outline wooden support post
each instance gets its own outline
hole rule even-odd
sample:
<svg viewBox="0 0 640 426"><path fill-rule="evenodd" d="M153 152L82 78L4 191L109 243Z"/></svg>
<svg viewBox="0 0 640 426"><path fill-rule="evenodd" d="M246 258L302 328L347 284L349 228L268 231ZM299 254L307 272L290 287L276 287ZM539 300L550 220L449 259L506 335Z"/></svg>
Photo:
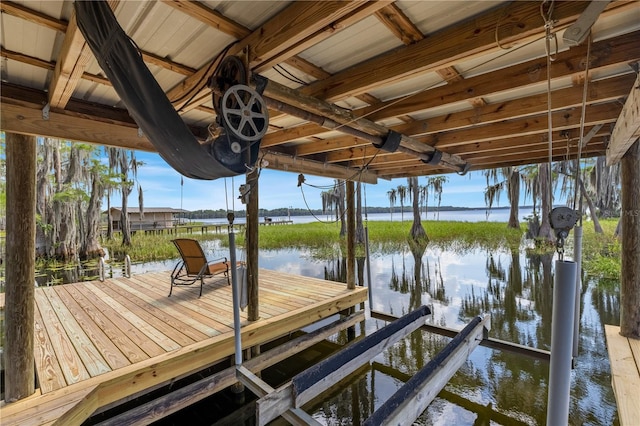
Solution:
<svg viewBox="0 0 640 426"><path fill-rule="evenodd" d="M12 402L22 399L34 393L35 389L34 352L34 300L36 205L36 137L6 133L6 182L7 186L6 241L6 251L5 338L5 401Z"/></svg>
<svg viewBox="0 0 640 426"><path fill-rule="evenodd" d="M246 267L247 277L248 305L248 321L255 321L259 319L258 259L259 231L259 224L258 211L259 207L258 200L258 167L246 175L246 184L250 186L247 203L246 234L246 257L247 263Z"/></svg>
<svg viewBox="0 0 640 426"><path fill-rule="evenodd" d="M622 236L622 254L620 303L621 307L620 320L620 334L626 337L640 339L640 139L638 139L625 154L621 161L621 182L622 192L621 196L622 206L621 216Z"/></svg>
<svg viewBox="0 0 640 426"><path fill-rule="evenodd" d="M475 318L441 351L423 368L410 379L363 423L364 425L401 424L410 424L414 422L444 387L450 379L464 363L470 354L478 345L490 328L489 314Z"/></svg>
<svg viewBox="0 0 640 426"><path fill-rule="evenodd" d="M353 181L347 180L346 183L346 197L347 207L346 211L347 217L347 289L355 289L356 285L355 239L355 190Z"/></svg>

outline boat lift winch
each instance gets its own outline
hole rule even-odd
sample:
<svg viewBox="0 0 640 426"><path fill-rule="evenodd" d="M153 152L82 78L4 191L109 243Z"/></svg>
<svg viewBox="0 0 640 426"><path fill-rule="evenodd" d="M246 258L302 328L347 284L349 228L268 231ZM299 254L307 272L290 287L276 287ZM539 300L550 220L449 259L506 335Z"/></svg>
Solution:
<svg viewBox="0 0 640 426"><path fill-rule="evenodd" d="M208 180L244 174L252 170L257 159L261 140L268 128L268 114L266 104L259 91L248 86L246 67L238 57L230 56L221 61L209 82L217 115L210 137L203 144L195 137L144 62L139 50L119 24L112 10L105 1L76 1L74 5L78 27L101 67L133 119L164 160L179 173L190 178Z"/></svg>

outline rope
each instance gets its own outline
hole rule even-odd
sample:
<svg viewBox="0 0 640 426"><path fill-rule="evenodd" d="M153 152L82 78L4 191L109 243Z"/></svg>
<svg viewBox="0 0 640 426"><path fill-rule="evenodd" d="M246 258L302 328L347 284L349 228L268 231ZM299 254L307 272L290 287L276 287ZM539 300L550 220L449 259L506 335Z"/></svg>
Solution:
<svg viewBox="0 0 640 426"><path fill-rule="evenodd" d="M547 68L547 98L548 112L547 116L548 120L548 152L549 174L548 178L549 182L549 200L552 208L553 204L553 191L551 183L552 178L551 173L553 154L553 135L552 112L551 89L551 63L552 61L550 49L550 41L552 37L551 31L553 27L553 22L551 18L554 6L554 0L550 0L550 4L546 17L544 11L544 5L549 2L545 0L541 3L540 12L544 21L545 33L546 62ZM557 37L556 39L556 53L557 51Z"/></svg>
<svg viewBox="0 0 640 426"><path fill-rule="evenodd" d="M573 205L573 209L575 210L577 204L579 188L578 187L579 183L581 154L584 140L584 133L586 110L586 104L588 93L589 72L590 60L590 53L592 38L589 32L587 43L587 52L585 68L585 73L583 87L583 92L581 116L580 127L580 133L578 146L577 163L575 174L575 182L576 188Z"/></svg>

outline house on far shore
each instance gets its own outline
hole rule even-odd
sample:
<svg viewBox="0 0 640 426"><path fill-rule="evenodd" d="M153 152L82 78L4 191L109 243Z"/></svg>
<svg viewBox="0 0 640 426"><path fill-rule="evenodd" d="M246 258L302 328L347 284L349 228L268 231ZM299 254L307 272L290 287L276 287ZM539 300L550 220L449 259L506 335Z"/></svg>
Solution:
<svg viewBox="0 0 640 426"><path fill-rule="evenodd" d="M184 217L188 210L178 209L166 207L154 207L144 208L141 215L139 207L128 207L127 212L129 217L130 227L131 230L142 230L168 228L176 225L184 221ZM121 208L117 207L111 207L111 213L113 230L122 230L121 221Z"/></svg>

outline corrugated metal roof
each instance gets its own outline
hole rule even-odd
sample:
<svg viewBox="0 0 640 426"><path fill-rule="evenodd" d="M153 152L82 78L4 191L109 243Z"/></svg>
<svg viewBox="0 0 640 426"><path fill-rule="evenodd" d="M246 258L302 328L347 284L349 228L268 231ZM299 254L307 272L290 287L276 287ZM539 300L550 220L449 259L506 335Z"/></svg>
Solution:
<svg viewBox="0 0 640 426"><path fill-rule="evenodd" d="M474 122L466 123L464 136L459 130L464 118L476 110L496 123L544 114L544 104L520 114L517 108L533 96L546 92L544 28L538 1L399 1L384 3L249 1L215 1L187 2L169 1L118 1L115 13L120 23L143 53L155 58L146 62L161 87L175 98L192 98L191 104L180 109L184 121L206 135L214 119L211 94L182 93L182 87L198 81L192 74L199 70L206 75L198 82L205 83L214 68L211 64L225 48L248 35L253 38L248 51L267 49L253 63L267 79L322 100L328 97L355 116L345 124L352 127L357 116L366 117L387 128L413 132L437 124L437 138L421 139L412 147L430 153L427 143L446 151L446 146L437 141L469 137L469 146L461 141L456 149L474 169L542 161L523 146L518 135L495 134L511 147L503 158L498 151L492 151L492 162L487 162L486 148L473 143ZM0 62L3 87L3 125L8 131L34 131L14 116L29 116L29 108L41 110L43 98L47 100L56 62L75 59L62 57L66 26L73 13L73 1L3 1L0 20L3 57ZM357 145L340 142L345 125L334 131L312 126L304 119L273 111L270 129L272 142L263 152L279 156L270 166L295 171L304 169L334 177L353 176L353 169L360 167L364 146L372 146L362 138ZM594 81L632 73L629 63L640 60L640 2L620 0L609 5L593 26L593 46L590 78ZM112 115L113 107L125 109L114 89L106 82L92 81L104 74L91 55L87 64L75 64L84 71L84 78L69 81L74 107L64 104L58 108L69 120L81 117L69 108L81 108L81 116L133 130L136 126L123 114L122 122L103 119ZM555 2L554 14L560 54L563 59L553 65L552 91L580 86L586 57L586 45L570 48L562 43L563 28L575 21L587 2ZM429 174L455 171L448 165L431 166L404 154L387 154L369 167L368 178ZM108 131L92 134L90 129L69 134L68 138L87 138L95 142L154 148L133 133L130 140L114 129L117 139L103 137ZM618 83L611 93L595 93L611 104L609 115L596 114L597 120L609 122L611 128L631 85L622 89ZM611 132L603 130L583 152L586 156L603 154ZM40 134L58 134L46 126L56 123L35 122ZM330 149L307 149L321 140ZM492 126L477 127L478 132L491 132ZM289 35L287 41L276 36L283 32ZM448 121L459 123L447 129ZM508 102L507 112L499 109ZM474 164L474 156L484 159ZM327 161L337 168L326 168ZM311 26L318 31L309 35ZM298 100L288 100L299 107Z"/></svg>

